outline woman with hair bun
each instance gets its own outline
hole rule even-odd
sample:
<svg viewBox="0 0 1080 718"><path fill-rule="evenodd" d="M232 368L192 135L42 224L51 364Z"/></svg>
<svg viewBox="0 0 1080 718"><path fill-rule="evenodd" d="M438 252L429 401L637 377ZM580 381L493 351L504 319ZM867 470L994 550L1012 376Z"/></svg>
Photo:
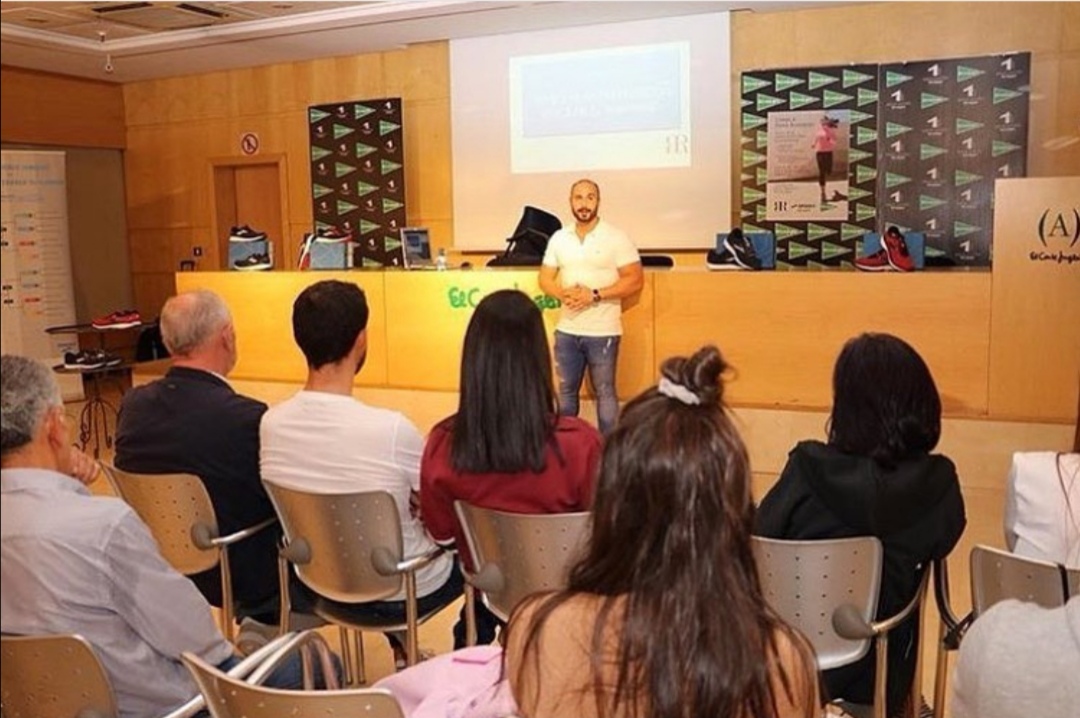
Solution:
<svg viewBox="0 0 1080 718"><path fill-rule="evenodd" d="M915 596L922 574L932 560L948 556L966 526L965 510L954 463L944 456L931 453L939 441L941 429L941 401L927 364L909 344L889 334L864 334L845 343L834 369L832 411L827 428L828 442L802 441L794 447L778 480L758 507L756 534L777 539L806 540L876 536L884 546L884 566L878 606L878 619L896 614ZM917 660L918 616L918 611L890 633L888 660L888 716L903 715ZM873 652L857 663L823 673L829 698L862 703L872 703L875 671Z"/></svg>
<svg viewBox="0 0 1080 718"><path fill-rule="evenodd" d="M512 615L507 638L506 672L522 716L529 718L564 716L636 718L686 718L691 715L742 718L806 718L820 714L814 659L807 641L778 617L764 602L750 540L754 513L750 489L750 469L746 449L724 405L721 375L727 367L717 348L709 346L686 358L671 358L662 364L660 382L628 403L605 444L593 508L591 535L583 555L571 571L567 589L528 598Z"/></svg>

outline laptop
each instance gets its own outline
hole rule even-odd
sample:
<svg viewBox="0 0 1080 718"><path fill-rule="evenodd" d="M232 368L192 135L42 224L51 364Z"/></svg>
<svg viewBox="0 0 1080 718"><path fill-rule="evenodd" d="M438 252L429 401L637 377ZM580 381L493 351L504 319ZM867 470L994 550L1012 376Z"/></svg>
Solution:
<svg viewBox="0 0 1080 718"><path fill-rule="evenodd" d="M408 269L431 269L435 268L431 252L429 229L425 227L408 227L400 229L400 236L403 255L403 266Z"/></svg>

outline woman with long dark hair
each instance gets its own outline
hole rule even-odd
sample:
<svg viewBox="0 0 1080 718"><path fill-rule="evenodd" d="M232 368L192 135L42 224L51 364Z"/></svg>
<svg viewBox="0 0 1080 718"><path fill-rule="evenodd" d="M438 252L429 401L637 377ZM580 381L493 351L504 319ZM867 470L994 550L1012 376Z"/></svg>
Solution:
<svg viewBox="0 0 1080 718"><path fill-rule="evenodd" d="M552 380L551 356L540 310L528 296L517 290L499 290L484 298L478 305L468 327L463 345L458 412L436 425L428 437L421 464L421 508L424 522L434 539L445 545L455 542L466 570L473 567L452 506L457 499L482 507L521 513L559 513L585 510L590 506L602 442L599 432L583 420L558 415ZM494 638L495 618L478 604L479 641L486 643Z"/></svg>
<svg viewBox="0 0 1080 718"><path fill-rule="evenodd" d="M571 571L568 589L527 599L511 618L507 647L507 674L522 716L529 718L564 716L639 718L687 718L694 716L753 718L800 718L819 715L814 660L807 642L765 605L751 548L753 517L748 454L723 404L720 376L727 366L716 347L705 347L689 358L671 358L662 365L660 383L629 402L605 446L593 510L591 537L583 556Z"/></svg>
<svg viewBox="0 0 1080 718"><path fill-rule="evenodd" d="M846 342L835 365L833 379L834 400L827 430L829 442L805 441L796 444L778 481L758 506L756 532L763 536L796 541L876 535L884 546L884 567L878 607L879 619L895 614L915 596L923 571L931 561L948 555L966 527L965 510L955 467L947 457L930 453L937 446L941 431L941 401L930 370L914 348L897 337L886 334L864 334ZM903 714L917 660L918 617L917 613L890 633L888 660L888 714L893 716ZM873 700L874 658L872 652L856 664L824 672L825 685L831 698L869 704Z"/></svg>

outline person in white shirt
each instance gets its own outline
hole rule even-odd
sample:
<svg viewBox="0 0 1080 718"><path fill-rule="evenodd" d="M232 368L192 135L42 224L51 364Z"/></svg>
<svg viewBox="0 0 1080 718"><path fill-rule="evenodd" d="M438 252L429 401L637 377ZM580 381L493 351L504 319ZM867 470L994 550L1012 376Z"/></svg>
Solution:
<svg viewBox="0 0 1080 718"><path fill-rule="evenodd" d="M354 284L329 279L309 286L294 301L292 321L295 341L307 359L308 375L304 389L266 412L260 426L260 469L264 483L325 494L385 490L394 498L401 520L404 555L420 555L436 548L417 514L420 463L425 441L413 424L401 413L367 405L352 396L354 378L366 359L368 308L363 291ZM417 593L421 614L445 606L462 594L463 577L448 552L417 571ZM366 603L360 609L373 615L405 618L404 592L390 600ZM398 637L387 634L398 660L403 663L403 648ZM464 623L454 627L456 647L464 647Z"/></svg>
<svg viewBox="0 0 1080 718"><path fill-rule="evenodd" d="M579 392L587 368L596 397L599 430L606 435L614 428L619 409L616 388L616 368L622 328L622 300L639 292L644 282L642 265L637 251L625 233L606 223L599 218L600 190L597 183L590 179L580 179L570 187L570 204L575 222L574 227L560 229L550 238L539 274L539 283L542 290L562 303L562 312L555 333L555 357L559 382L559 402L561 415L577 416L579 412Z"/></svg>
<svg viewBox="0 0 1080 718"><path fill-rule="evenodd" d="M1062 564L1069 568L1080 569L1080 447L1072 453L1044 452L1014 453L1007 484L1004 525L1006 544L1011 552L1027 557Z"/></svg>

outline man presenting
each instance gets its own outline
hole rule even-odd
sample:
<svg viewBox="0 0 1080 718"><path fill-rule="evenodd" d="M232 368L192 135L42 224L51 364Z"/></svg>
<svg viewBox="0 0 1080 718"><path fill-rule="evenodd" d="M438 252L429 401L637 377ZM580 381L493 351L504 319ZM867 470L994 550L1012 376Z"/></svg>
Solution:
<svg viewBox="0 0 1080 718"><path fill-rule="evenodd" d="M571 186L570 203L575 222L574 229L562 228L550 238L539 275L540 288L547 294L560 300L564 308L555 332L555 357L559 381L560 413L576 417L579 412L579 391L587 367L596 397L599 429L606 436L614 426L619 408L615 385L618 350L622 332L621 317L621 300L640 291L643 285L643 270L637 250L624 233L601 220L598 214L600 191L597 183L590 179L580 179Z"/></svg>

